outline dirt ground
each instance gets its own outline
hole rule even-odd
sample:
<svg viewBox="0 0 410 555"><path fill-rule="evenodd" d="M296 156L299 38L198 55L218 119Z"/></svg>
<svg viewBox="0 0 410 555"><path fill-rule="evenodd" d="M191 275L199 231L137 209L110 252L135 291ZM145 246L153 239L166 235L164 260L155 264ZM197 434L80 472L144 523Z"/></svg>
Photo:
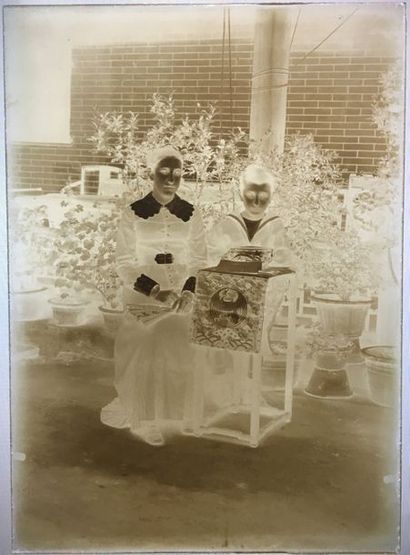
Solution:
<svg viewBox="0 0 410 555"><path fill-rule="evenodd" d="M390 552L397 546L397 482L392 477L397 471L394 412L358 398L342 401L315 400L299 393L295 396L293 421L255 449L170 433L163 448L151 448L126 431L104 427L99 420L99 409L115 395L112 386L113 367L110 361L80 361L65 365L45 356L14 367L13 452L14 547L21 550L54 553L62 550L98 552L161 550L167 552L174 550L197 551L204 550L346 552Z"/></svg>

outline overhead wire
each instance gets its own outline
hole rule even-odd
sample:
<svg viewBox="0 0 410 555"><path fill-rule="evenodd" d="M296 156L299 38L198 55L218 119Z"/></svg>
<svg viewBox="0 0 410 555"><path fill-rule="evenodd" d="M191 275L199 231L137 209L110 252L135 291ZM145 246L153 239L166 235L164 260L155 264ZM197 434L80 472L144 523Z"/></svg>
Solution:
<svg viewBox="0 0 410 555"><path fill-rule="evenodd" d="M302 63L305 59L316 51L348 21L360 8L359 6L346 16L341 23L340 23L317 44L300 59L293 62L293 67ZM272 73L284 73L288 74L288 68L271 68L253 75L252 76L252 80L261 75ZM290 42L289 51L293 44L302 10L300 6ZM257 87L255 90L261 91L287 87L289 82L286 82L281 84L262 87Z"/></svg>
<svg viewBox="0 0 410 555"><path fill-rule="evenodd" d="M296 65L302 62L309 56L315 52L321 46L332 36L358 11L359 11L361 7L360 6L356 8L347 16L346 16L344 20L338 25L327 35L314 47L306 54L301 59L297 61L294 65Z"/></svg>
<svg viewBox="0 0 410 555"><path fill-rule="evenodd" d="M298 25L301 13L302 8L300 7L299 6L298 13L295 24L291 39L289 47L289 51L290 51L293 43L296 32Z"/></svg>
<svg viewBox="0 0 410 555"><path fill-rule="evenodd" d="M225 59L226 33L228 36L228 54L229 88L229 96L230 116L231 128L233 128L233 96L232 73L232 59L231 34L230 9L223 8L223 26L222 41L221 64L221 78L220 101L220 133L222 133L223 122L223 107L224 103L223 99L224 93L225 69ZM329 33L318 43L301 58L295 61L293 66L298 65L316 51L331 37L340 29L360 10L360 5L350 13ZM252 75L252 80L259 76L271 73L283 73L288 76L288 68L271 68ZM299 7L298 12L292 34L289 49L290 50L294 41L302 12L302 7ZM271 85L267 87L256 87L257 91L270 90L273 88L284 88L289 84L287 82L276 85Z"/></svg>

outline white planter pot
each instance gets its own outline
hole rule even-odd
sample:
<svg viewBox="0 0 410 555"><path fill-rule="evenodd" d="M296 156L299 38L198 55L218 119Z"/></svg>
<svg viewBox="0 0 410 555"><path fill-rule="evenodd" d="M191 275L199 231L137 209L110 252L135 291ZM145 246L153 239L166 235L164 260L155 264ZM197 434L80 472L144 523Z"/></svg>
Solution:
<svg viewBox="0 0 410 555"><path fill-rule="evenodd" d="M124 311L121 310L111 309L100 305L99 309L103 316L104 320L104 324L107 330L111 333L116 333L121 324L123 319Z"/></svg>
<svg viewBox="0 0 410 555"><path fill-rule="evenodd" d="M53 320L55 325L65 327L75 327L83 325L85 322L85 309L89 302L80 300L78 301L65 302L60 299L57 298L49 300L53 311Z"/></svg>
<svg viewBox="0 0 410 555"><path fill-rule="evenodd" d="M346 360L347 363L357 363L363 360L360 350L359 339L363 332L365 324L367 313L371 305L371 299L361 299L346 301L338 299L336 295L314 293L311 298L316 307L317 313L321 324L326 335L343 335L350 339L354 345L350 354Z"/></svg>
<svg viewBox="0 0 410 555"><path fill-rule="evenodd" d="M361 299L349 301L343 301L339 299L334 295L318 294L313 294L311 298L316 307L319 318L324 329L328 335L337 335L342 334L348 337L357 338L362 335L368 310L371 304L371 299Z"/></svg>
<svg viewBox="0 0 410 555"><path fill-rule="evenodd" d="M398 397L398 386L397 363L394 352L394 348L390 346L370 346L361 350L364 356L367 372L370 397L374 403L384 407L393 407Z"/></svg>

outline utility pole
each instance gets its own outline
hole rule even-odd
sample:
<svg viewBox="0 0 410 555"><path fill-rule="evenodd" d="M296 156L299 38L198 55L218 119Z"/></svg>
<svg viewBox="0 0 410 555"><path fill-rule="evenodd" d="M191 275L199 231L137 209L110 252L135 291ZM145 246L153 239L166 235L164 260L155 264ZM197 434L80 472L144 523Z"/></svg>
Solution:
<svg viewBox="0 0 410 555"><path fill-rule="evenodd" d="M255 26L252 89L250 124L250 138L257 141L262 140L262 147L265 152L269 152L275 147L282 151L284 142L286 119L286 109L289 68L290 49L295 22L296 9L292 7L270 7L258 9ZM270 135L266 136L269 131Z"/></svg>

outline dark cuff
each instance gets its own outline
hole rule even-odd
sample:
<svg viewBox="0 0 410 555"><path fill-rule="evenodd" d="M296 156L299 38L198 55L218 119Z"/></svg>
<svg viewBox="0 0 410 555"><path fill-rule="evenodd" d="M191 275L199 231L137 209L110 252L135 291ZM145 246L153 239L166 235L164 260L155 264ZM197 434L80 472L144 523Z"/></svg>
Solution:
<svg viewBox="0 0 410 555"><path fill-rule="evenodd" d="M160 253L155 256L155 262L158 264L172 264L173 262L173 257L172 253Z"/></svg>
<svg viewBox="0 0 410 555"><path fill-rule="evenodd" d="M186 281L182 289L182 291L189 291L193 293L195 292L196 284L196 279L193 275L186 280Z"/></svg>
<svg viewBox="0 0 410 555"><path fill-rule="evenodd" d="M154 280L144 274L141 274L137 279L134 284L134 290L143 294L147 296L149 296L153 288L159 284Z"/></svg>

